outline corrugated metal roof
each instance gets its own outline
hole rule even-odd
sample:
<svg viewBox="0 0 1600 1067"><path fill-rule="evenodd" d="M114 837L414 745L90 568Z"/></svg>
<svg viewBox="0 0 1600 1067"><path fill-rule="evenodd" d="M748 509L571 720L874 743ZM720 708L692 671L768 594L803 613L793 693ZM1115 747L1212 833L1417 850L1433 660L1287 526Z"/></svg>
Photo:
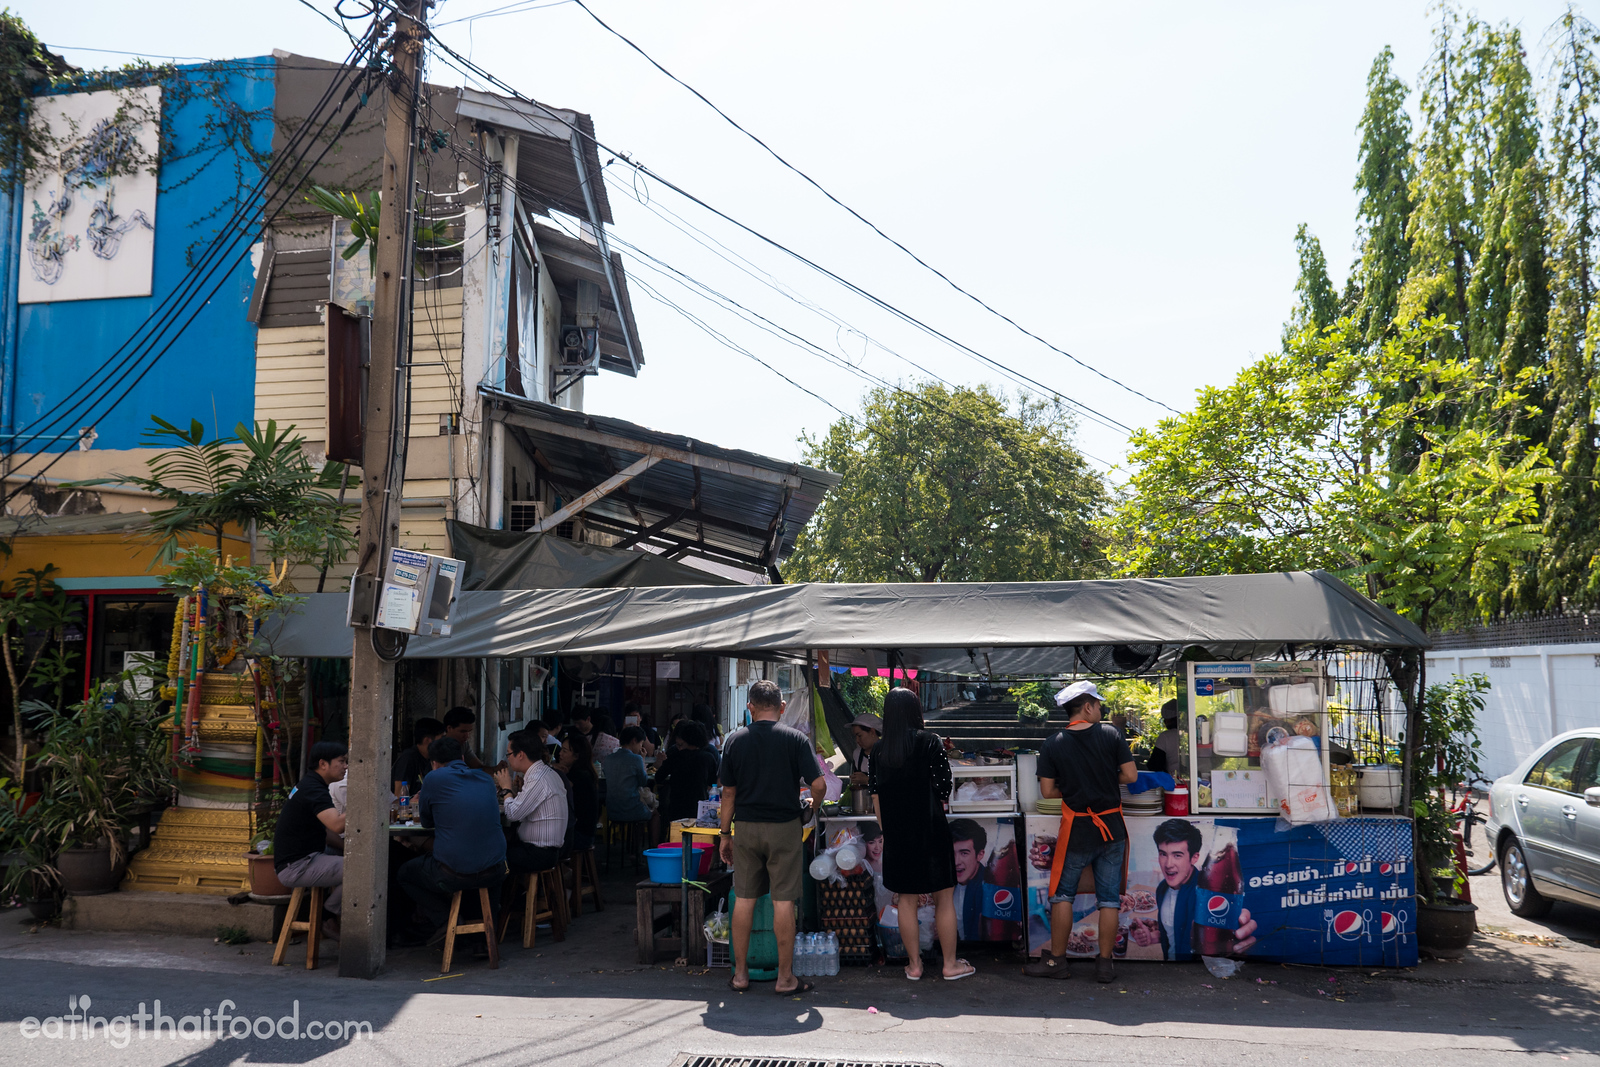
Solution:
<svg viewBox="0 0 1600 1067"><path fill-rule="evenodd" d="M476 120L518 134L517 179L538 191L537 198L522 196L525 207L536 214L547 215L551 207L578 218L589 218L582 180L573 157L572 138L577 137L601 223L611 224L613 220L600 166L592 116L572 110L527 102L467 88L457 90L457 113L464 118Z"/></svg>
<svg viewBox="0 0 1600 1067"><path fill-rule="evenodd" d="M504 420L542 469L543 475L575 498L648 454L662 460L583 512L585 520L598 528L627 536L659 526L652 544L752 566L766 566L782 560L793 550L796 537L840 477L832 472L654 430L623 420L587 414L500 393L484 391L493 418Z"/></svg>
<svg viewBox="0 0 1600 1067"><path fill-rule="evenodd" d="M0 537L57 536L144 532L150 527L150 514L143 512L110 512L90 515L69 515L49 516L34 514L0 516Z"/></svg>

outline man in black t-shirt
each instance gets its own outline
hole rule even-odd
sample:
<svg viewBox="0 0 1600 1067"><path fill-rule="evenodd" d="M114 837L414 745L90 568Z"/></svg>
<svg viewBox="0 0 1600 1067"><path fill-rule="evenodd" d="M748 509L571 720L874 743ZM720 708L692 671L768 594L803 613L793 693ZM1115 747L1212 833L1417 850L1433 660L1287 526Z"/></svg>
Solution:
<svg viewBox="0 0 1600 1067"><path fill-rule="evenodd" d="M1103 705L1094 683L1086 681L1067 686L1056 695L1056 702L1068 712L1068 725L1045 742L1036 765L1042 797L1062 799L1062 831L1055 844L1051 868L1051 947L1024 968L1027 976L1069 978L1066 954L1073 924L1073 901L1082 871L1092 867L1099 913L1097 981L1114 981L1112 954L1117 936L1127 832L1121 814L1120 785L1135 783L1138 773L1126 740L1115 726L1101 721Z"/></svg>
<svg viewBox="0 0 1600 1067"><path fill-rule="evenodd" d="M400 754L395 761L390 775L393 792L398 795L403 784L409 797L416 797L420 789L422 780L431 768L428 752L430 744L445 732L444 724L439 720L432 718L423 718L416 721L413 728L413 745Z"/></svg>
<svg viewBox="0 0 1600 1067"><path fill-rule="evenodd" d="M273 840L274 866L280 882L287 887L332 887L324 902L324 910L336 917L340 913L344 856L324 853L331 835L337 836L345 830L346 816L336 810L329 792L329 785L343 778L348 764L345 745L324 741L312 745L306 759L311 767L280 810ZM324 928L330 937L338 937L338 925L334 922Z"/></svg>
<svg viewBox="0 0 1600 1067"><path fill-rule="evenodd" d="M732 919L732 938L736 968L728 985L740 993L749 988L748 950L757 899L770 892L780 967L775 989L779 994L804 993L814 986L792 974L792 959L796 922L796 904L803 890L803 822L808 810L798 797L802 783L810 789L810 810L820 809L827 785L806 735L777 722L783 711L782 694L775 683L761 679L750 686L748 702L751 724L733 732L725 744L719 779L723 789L720 805L721 859L733 865L736 899Z"/></svg>

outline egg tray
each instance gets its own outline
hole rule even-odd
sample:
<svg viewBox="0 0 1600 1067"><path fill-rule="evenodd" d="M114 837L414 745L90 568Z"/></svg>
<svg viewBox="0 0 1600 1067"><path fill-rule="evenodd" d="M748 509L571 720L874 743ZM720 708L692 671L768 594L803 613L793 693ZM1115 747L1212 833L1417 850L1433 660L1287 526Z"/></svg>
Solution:
<svg viewBox="0 0 1600 1067"><path fill-rule="evenodd" d="M817 904L820 923L823 929L835 933L839 939L841 965L869 965L876 957L875 928L877 923L875 881L870 873L863 872L847 878L845 885L841 886L829 881L817 885Z"/></svg>

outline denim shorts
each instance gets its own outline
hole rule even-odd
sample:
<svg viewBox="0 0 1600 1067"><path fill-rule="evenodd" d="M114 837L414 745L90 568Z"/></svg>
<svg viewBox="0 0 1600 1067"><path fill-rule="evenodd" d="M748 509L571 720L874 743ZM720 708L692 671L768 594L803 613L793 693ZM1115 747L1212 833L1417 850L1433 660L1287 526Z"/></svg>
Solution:
<svg viewBox="0 0 1600 1067"><path fill-rule="evenodd" d="M1127 848L1127 840L1100 843L1094 848L1082 851L1068 851L1063 861L1058 893L1049 898L1052 904L1073 902L1083 869L1092 865L1098 907L1120 909L1120 905L1124 860Z"/></svg>

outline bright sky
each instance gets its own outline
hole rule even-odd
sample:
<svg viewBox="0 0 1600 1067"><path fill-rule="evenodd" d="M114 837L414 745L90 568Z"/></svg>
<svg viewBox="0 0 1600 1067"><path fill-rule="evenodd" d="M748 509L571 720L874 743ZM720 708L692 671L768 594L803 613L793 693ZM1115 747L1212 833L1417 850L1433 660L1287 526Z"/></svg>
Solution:
<svg viewBox="0 0 1600 1067"><path fill-rule="evenodd" d="M1322 240L1339 285L1353 256L1357 128L1369 65L1385 43L1395 50L1397 71L1412 85L1428 51L1432 4L1378 0L1196 4L840 2L776 5L737 0L587 0L596 13L852 207L985 301L1093 368L1177 410L1276 343L1293 299L1295 226L1305 221ZM741 321L623 247L647 362L638 380L607 373L589 383L586 408L717 443L797 460L799 433L822 431L839 413L756 363L752 355L852 415L867 384L850 367L896 382L922 376L912 362L951 382L1018 387L1003 371L922 332L618 162L609 167L616 236L820 347L836 361ZM528 96L593 114L600 141L957 341L1127 427L1151 425L1165 410L1068 360L980 309L803 183L569 2L527 0L511 12L469 20L511 0L444 0L431 15L441 38ZM83 67L119 64L127 58L86 48L220 59L280 49L337 60L349 50L342 35L294 0L235 3L22 0L19 11L46 43ZM1479 16L1521 26L1532 64L1543 67L1545 33L1566 6L1559 0L1477 3ZM1125 454L1127 430L1082 418L1078 443L1090 455L1115 465ZM646 291L646 285L751 355L737 353ZM429 81L454 86L465 79L435 62Z"/></svg>

